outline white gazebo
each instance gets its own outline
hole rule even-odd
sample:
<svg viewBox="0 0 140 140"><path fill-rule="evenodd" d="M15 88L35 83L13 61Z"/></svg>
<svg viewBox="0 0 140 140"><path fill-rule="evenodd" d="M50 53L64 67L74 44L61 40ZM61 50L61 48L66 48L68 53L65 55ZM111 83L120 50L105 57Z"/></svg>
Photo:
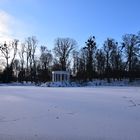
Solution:
<svg viewBox="0 0 140 140"><path fill-rule="evenodd" d="M70 73L67 71L53 71L52 74L52 81L55 82L69 81L70 77Z"/></svg>

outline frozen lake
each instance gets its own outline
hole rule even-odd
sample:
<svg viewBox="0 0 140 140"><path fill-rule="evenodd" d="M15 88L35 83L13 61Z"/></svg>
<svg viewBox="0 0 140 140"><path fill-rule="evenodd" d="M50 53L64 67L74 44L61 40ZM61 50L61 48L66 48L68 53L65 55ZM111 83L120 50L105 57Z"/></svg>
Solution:
<svg viewBox="0 0 140 140"><path fill-rule="evenodd" d="M140 140L140 87L109 87L87 88L51 88L31 87L1 86L0 89L0 140Z"/></svg>

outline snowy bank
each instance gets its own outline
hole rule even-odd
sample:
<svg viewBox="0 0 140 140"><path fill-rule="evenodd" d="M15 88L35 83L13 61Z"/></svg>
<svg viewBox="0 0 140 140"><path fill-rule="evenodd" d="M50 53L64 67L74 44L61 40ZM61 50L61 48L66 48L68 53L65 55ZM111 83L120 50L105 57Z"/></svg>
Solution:
<svg viewBox="0 0 140 140"><path fill-rule="evenodd" d="M3 83L0 84L0 86L33 86L48 87L91 87L106 86L129 86L140 87L140 80L137 80L130 83L129 80L115 81L111 81L111 83L109 83L105 80L94 80L91 82L51 82L39 83L25 82L21 83L17 82L5 84Z"/></svg>
<svg viewBox="0 0 140 140"><path fill-rule="evenodd" d="M48 82L40 84L41 87L91 87L106 86L136 86L140 87L140 80L135 81L130 83L128 80L118 81L113 81L110 83L106 82L108 81L102 80L94 80L91 82L81 82L83 83L75 82Z"/></svg>

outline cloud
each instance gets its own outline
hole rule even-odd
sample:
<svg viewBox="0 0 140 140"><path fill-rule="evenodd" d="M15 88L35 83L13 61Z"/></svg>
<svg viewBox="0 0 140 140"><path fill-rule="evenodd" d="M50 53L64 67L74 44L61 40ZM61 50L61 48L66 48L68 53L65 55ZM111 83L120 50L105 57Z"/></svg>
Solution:
<svg viewBox="0 0 140 140"><path fill-rule="evenodd" d="M34 22L31 20L26 19L19 16L19 17L11 15L11 14L3 10L0 10L0 44L6 41L7 42L14 40L12 39L17 39L21 42L22 42L29 36L36 35L40 25L38 25Z"/></svg>
<svg viewBox="0 0 140 140"><path fill-rule="evenodd" d="M14 39L17 39L21 40L26 36L27 36L29 29L29 27L24 22L11 15L5 11L1 10L0 11L0 43L4 42L5 41L10 41Z"/></svg>
<svg viewBox="0 0 140 140"><path fill-rule="evenodd" d="M0 41L11 40L12 38L12 27L14 24L14 17L13 17L9 14L4 11L0 10Z"/></svg>

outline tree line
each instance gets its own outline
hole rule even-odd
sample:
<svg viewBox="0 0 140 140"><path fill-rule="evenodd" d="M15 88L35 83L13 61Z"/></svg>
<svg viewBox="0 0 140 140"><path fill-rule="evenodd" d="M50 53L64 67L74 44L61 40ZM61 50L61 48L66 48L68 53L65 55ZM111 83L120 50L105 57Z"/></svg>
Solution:
<svg viewBox="0 0 140 140"><path fill-rule="evenodd" d="M104 42L102 46L98 46L95 36L88 37L88 39L78 51L78 49L76 40L69 38L57 38L54 43L54 47L51 51L47 46L38 46L38 39L34 36L26 38L24 42L21 43L20 41L16 39L10 42L0 43L0 47L1 67L0 78L0 82L11 82L16 81L21 82L26 81L37 82L35 83L42 82L51 81L51 72L57 70L69 71L71 74L71 80L76 81L82 82L91 81L97 79L103 80L106 79L109 83L112 80L118 80L129 79L130 82L140 78L140 32L136 34L127 34L123 35L120 43L115 40L116 39L111 38L107 38ZM36 50L39 48L39 52Z"/></svg>

